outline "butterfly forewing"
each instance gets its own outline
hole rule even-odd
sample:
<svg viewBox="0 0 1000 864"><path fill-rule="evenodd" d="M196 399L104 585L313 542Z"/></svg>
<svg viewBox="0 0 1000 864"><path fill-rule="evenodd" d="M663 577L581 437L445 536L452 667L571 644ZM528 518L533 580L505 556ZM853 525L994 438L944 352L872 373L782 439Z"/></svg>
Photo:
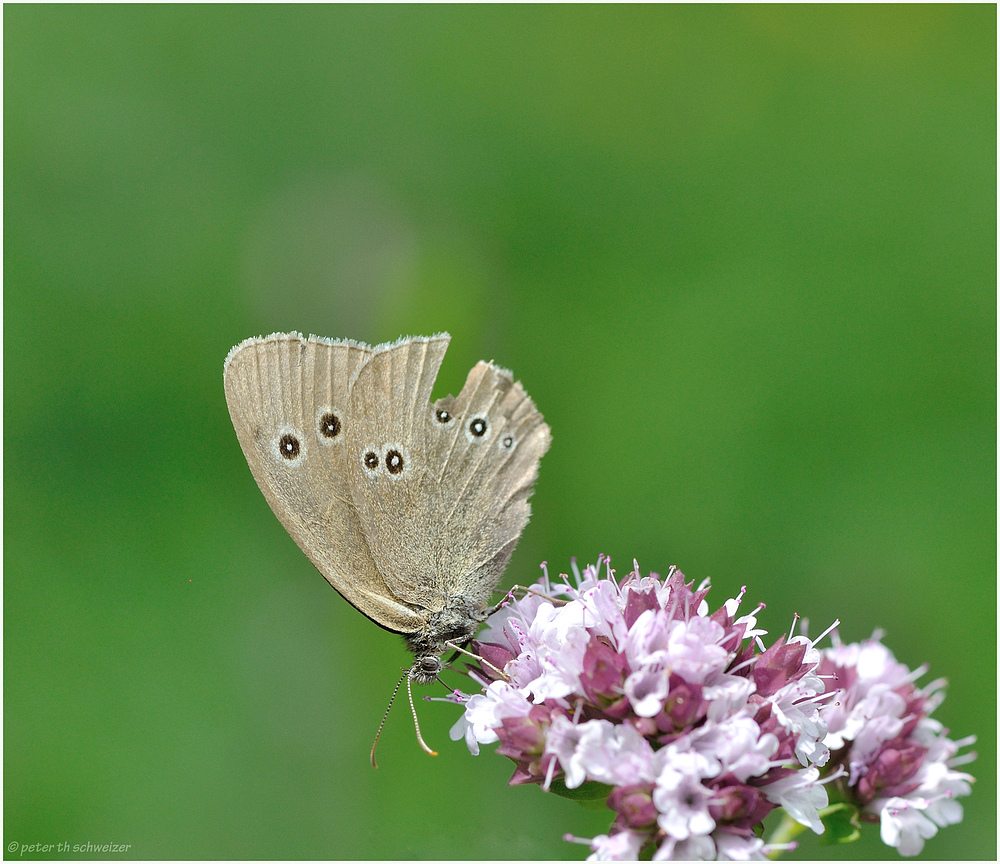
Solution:
<svg viewBox="0 0 1000 864"><path fill-rule="evenodd" d="M347 432L352 422L347 409L351 379L372 354L372 349L355 342L325 340L293 333L247 340L232 350L225 365L225 386L227 401L237 435L253 475L276 516L327 580L354 606L381 625L403 633L417 632L425 619L393 598L374 564L355 509L347 469Z"/></svg>

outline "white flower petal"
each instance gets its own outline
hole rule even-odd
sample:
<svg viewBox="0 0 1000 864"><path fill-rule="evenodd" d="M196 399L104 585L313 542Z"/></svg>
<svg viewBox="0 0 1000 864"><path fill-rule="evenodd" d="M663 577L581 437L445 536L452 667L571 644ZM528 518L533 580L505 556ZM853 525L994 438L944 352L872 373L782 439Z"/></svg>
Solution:
<svg viewBox="0 0 1000 864"><path fill-rule="evenodd" d="M893 798L888 800L881 810L880 834L884 843L897 848L900 854L907 857L919 854L922 850L926 839L933 837L939 828L921 812L928 805L924 799L911 799Z"/></svg>
<svg viewBox="0 0 1000 864"><path fill-rule="evenodd" d="M637 860L640 849L649 836L626 830L613 835L600 835L593 838L590 842L592 853L586 860L595 861L610 860L614 861L627 860Z"/></svg>
<svg viewBox="0 0 1000 864"><path fill-rule="evenodd" d="M818 815L818 810L828 805L828 795L824 786L819 783L819 769L811 767L799 771L794 774L762 787L761 790L769 800L784 807L789 816L821 835L826 829Z"/></svg>

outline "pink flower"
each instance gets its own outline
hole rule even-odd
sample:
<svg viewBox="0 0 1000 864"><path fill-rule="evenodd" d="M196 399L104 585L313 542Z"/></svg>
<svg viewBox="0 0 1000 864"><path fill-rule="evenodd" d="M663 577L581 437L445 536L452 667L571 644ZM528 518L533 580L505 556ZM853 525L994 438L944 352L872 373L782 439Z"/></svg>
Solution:
<svg viewBox="0 0 1000 864"><path fill-rule="evenodd" d="M963 818L956 797L969 794L972 778L955 767L975 756L956 755L966 741L952 742L940 724L928 716L943 697L940 681L919 690L914 683L923 671L910 672L875 638L859 645L840 644L821 651L806 635L783 635L766 648L756 618L763 606L738 617L743 592L710 613L707 584L694 589L675 568L665 577L639 575L638 565L618 584L608 561L603 578L597 566L555 583L546 574L522 599L511 600L491 616L472 649L481 661L468 669L485 691L466 700L465 713L450 733L477 754L481 744L499 742L498 752L516 762L511 784L534 783L553 791L579 790L604 796L615 817L608 833L586 841L595 860L698 859L756 860L792 844L767 845L758 837L764 818L779 806L788 818L820 834L830 786L841 809L846 802L881 822L882 839L905 855L916 854L936 831Z"/></svg>
<svg viewBox="0 0 1000 864"><path fill-rule="evenodd" d="M517 763L512 783L536 782L548 790L557 779L570 791L591 782L609 786L608 803L617 816L609 834L589 841L595 857L635 857L646 847L658 858L721 854L752 858L761 851L753 830L774 807L774 784L814 785L816 795L826 796L815 776L799 771L796 753L807 759L825 733L815 699L823 684L811 673L820 656L807 639L781 640L769 654L760 652L755 613L737 618L742 593L710 615L705 586L695 590L678 571L641 577L637 568L618 584L608 566L602 579L596 566L576 574L576 582L551 583L546 575L522 600L512 601L489 619L487 628L470 647L485 661L470 671L487 685L485 694L468 699L465 716L452 731L452 738L465 738L473 753L482 744L500 740L499 752ZM761 661L768 693L759 696L754 666Z"/></svg>
<svg viewBox="0 0 1000 864"><path fill-rule="evenodd" d="M921 690L913 683L926 671L924 666L912 672L896 660L877 634L862 643L843 645L834 633L834 646L824 651L819 671L830 679L835 692L824 712L829 730L825 742L833 753L831 764L846 768L846 793L853 804L880 821L882 840L907 856L918 854L939 828L962 821L962 807L954 798L970 794L973 777L954 768L975 758L975 754L957 756L959 748L974 741L974 737L952 742L939 722L928 716L943 698L944 681L933 681Z"/></svg>

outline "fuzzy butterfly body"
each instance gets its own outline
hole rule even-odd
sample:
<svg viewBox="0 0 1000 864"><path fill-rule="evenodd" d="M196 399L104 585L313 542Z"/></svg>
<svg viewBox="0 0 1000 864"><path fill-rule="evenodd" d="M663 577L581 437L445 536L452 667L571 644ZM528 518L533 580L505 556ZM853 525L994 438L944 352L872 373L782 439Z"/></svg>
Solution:
<svg viewBox="0 0 1000 864"><path fill-rule="evenodd" d="M449 643L465 644L486 616L490 599L530 514L529 502L540 459L550 444L550 430L524 390L509 371L481 361L473 367L459 396L429 400L450 336L409 337L381 346L289 333L245 340L230 351L224 369L225 392L234 427L252 473L274 513L325 578L351 604L382 627L403 634L416 657L409 676L420 683L435 680Z"/></svg>

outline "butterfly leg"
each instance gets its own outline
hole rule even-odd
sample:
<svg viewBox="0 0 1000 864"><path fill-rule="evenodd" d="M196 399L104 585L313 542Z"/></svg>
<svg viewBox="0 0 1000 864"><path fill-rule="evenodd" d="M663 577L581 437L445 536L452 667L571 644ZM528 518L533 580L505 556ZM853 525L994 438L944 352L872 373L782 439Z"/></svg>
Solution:
<svg viewBox="0 0 1000 864"><path fill-rule="evenodd" d="M571 601L566 599L556 598L542 593L532 586L514 585L507 593L502 600L489 609L486 614L487 618L510 604L514 599L515 592L521 591L525 592L525 595L534 594L555 605L564 605Z"/></svg>
<svg viewBox="0 0 1000 864"><path fill-rule="evenodd" d="M456 652L470 657L484 664L493 670L505 681L509 681L509 678L504 671L488 661L481 656L471 652L451 642L445 642L446 646L453 648Z"/></svg>

